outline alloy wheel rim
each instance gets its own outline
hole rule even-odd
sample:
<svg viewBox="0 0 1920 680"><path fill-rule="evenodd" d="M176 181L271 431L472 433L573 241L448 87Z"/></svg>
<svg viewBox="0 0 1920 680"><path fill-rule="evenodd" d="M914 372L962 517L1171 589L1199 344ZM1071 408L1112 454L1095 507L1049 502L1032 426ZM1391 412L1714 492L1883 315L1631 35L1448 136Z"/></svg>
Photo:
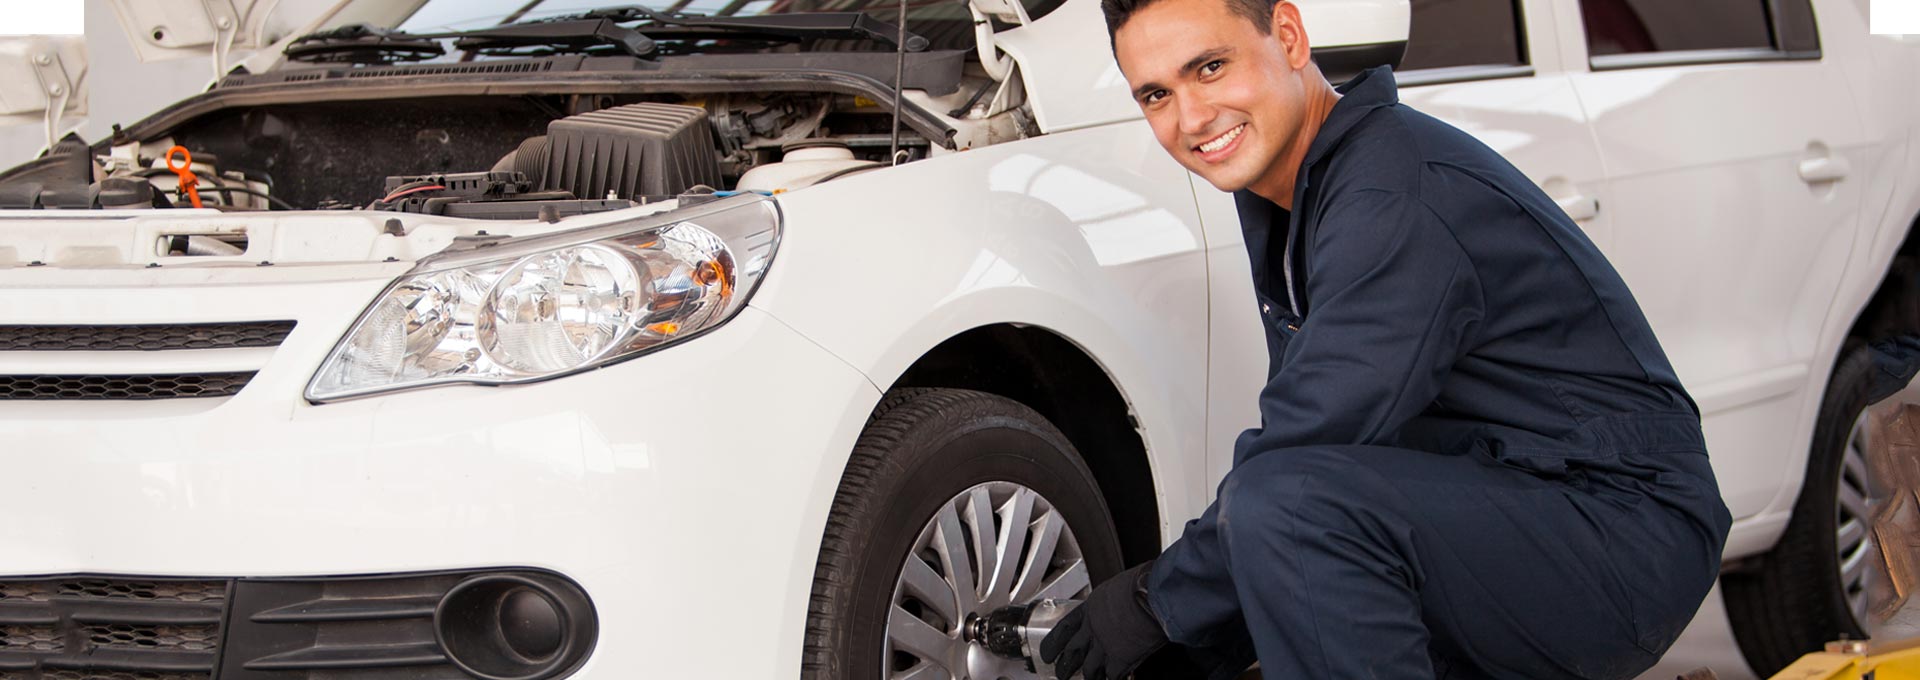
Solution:
<svg viewBox="0 0 1920 680"><path fill-rule="evenodd" d="M1836 545L1842 594L1856 626L1865 631L1870 603L1869 579L1874 543L1871 526L1873 495L1869 472L1867 454L1869 443L1870 414L1864 410L1855 419L1842 452L1840 473L1837 482L1836 507Z"/></svg>
<svg viewBox="0 0 1920 680"><path fill-rule="evenodd" d="M1024 661L1001 658L963 639L960 631L970 615L983 616L1001 607L1040 600L1084 597L1092 585L1079 544L1061 513L1039 493L1016 483L995 481L974 486L945 501L920 532L897 577L888 614L882 658L882 675L893 680L1036 680Z"/></svg>

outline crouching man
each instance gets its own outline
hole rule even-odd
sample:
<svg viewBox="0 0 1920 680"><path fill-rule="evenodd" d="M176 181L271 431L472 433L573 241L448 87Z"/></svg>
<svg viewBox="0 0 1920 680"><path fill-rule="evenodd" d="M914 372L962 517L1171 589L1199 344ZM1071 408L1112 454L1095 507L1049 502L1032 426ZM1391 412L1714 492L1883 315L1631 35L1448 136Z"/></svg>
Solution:
<svg viewBox="0 0 1920 680"><path fill-rule="evenodd" d="M1259 396L1260 426L1242 434L1216 500L1161 557L1107 580L1044 641L1041 657L1092 680L1123 678L1168 640L1219 661L1215 677L1232 677L1256 657L1272 679L1630 678L1654 664L1693 615L1715 579L1730 520L1710 468L1698 415L1626 285L1596 247L1542 191L1494 151L1453 127L1398 103L1393 73L1382 66L1333 89L1317 69L1298 9L1286 0L1104 0L1116 58L1159 143L1181 164L1235 198L1238 207L1269 351L1268 383Z"/></svg>

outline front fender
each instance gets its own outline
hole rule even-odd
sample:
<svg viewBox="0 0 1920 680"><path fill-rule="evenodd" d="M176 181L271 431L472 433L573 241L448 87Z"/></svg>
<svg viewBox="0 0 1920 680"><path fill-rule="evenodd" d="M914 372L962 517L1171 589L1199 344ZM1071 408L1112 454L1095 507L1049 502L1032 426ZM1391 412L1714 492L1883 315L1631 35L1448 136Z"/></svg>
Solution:
<svg viewBox="0 0 1920 680"><path fill-rule="evenodd" d="M1161 503L1164 535L1204 507L1206 388L1208 316L1204 240L1186 173L1157 146L1143 121L1067 132L938 157L895 168L871 171L779 196L787 230L767 278L752 303L861 371L883 389L940 342L979 326L1010 323L1045 327L1078 345L1106 370L1140 422ZM820 474L837 481L841 464L827 461Z"/></svg>

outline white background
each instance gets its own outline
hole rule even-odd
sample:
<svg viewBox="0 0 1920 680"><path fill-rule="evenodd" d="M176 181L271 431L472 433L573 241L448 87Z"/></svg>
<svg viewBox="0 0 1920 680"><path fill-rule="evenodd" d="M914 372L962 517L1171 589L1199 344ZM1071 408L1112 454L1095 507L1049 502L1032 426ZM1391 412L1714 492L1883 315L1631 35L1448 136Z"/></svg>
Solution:
<svg viewBox="0 0 1920 680"><path fill-rule="evenodd" d="M1871 32L1875 34L1920 34L1920 0L1872 0L1870 7L1871 21Z"/></svg>
<svg viewBox="0 0 1920 680"><path fill-rule="evenodd" d="M0 11L4 11L6 19L4 26L0 26L0 34L15 35L59 34L81 34L83 30L83 0L0 0Z"/></svg>

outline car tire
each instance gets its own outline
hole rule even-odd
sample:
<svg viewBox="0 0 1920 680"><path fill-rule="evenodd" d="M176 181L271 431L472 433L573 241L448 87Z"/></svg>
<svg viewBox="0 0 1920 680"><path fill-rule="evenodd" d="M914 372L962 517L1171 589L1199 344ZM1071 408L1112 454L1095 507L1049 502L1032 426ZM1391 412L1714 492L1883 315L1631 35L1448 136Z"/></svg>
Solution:
<svg viewBox="0 0 1920 680"><path fill-rule="evenodd" d="M1842 506L1842 487L1870 497L1865 461L1857 451L1850 464L1848 447L1865 445L1856 436L1857 426L1868 405L1873 358L1859 342L1848 341L1829 381L1816 422L1804 483L1787 528L1775 547L1741 570L1724 574L1721 581L1728 617L1739 648L1754 672L1763 677L1771 676L1805 654L1821 650L1828 641L1866 638L1865 623L1850 599L1865 596L1849 589L1865 587L1843 577L1842 551L1871 565L1871 519L1864 510L1864 500L1851 510ZM1839 535L1842 513L1857 520L1861 538L1843 545Z"/></svg>
<svg viewBox="0 0 1920 680"><path fill-rule="evenodd" d="M1058 531L1050 553L1063 556L1075 544L1083 576L1071 575L1070 560L1051 557L1041 571L1058 576L1051 583L1074 589L1073 597L1083 597L1082 577L1095 584L1119 570L1122 560L1117 532L1092 473L1063 434L1038 413L1020 403L990 394L961 389L896 389L876 408L852 453L830 511L814 577L805 637L802 677L812 679L882 679L930 661L899 650L892 625L912 624L891 617L906 615L932 620L931 627L954 637L970 612L934 612L913 596L902 576L909 558L922 559L930 549L920 547L926 540L943 541L945 534L931 533L950 507L973 520L957 533L978 537L987 534L971 531L984 518L963 502L984 488L1005 496L1030 489L1031 526L1052 525L1056 513L1068 530ZM1000 676L1007 665L978 647L964 648L959 663ZM1016 551L1002 539L1000 551L1026 554L1014 567L1024 575L1043 540L1033 539ZM927 563L951 587L954 570L933 557ZM1016 514L995 513L988 524L1008 524ZM1016 513L1011 504L998 506L1005 513ZM970 557L976 543L964 542ZM1024 677L1017 669L1006 677Z"/></svg>

